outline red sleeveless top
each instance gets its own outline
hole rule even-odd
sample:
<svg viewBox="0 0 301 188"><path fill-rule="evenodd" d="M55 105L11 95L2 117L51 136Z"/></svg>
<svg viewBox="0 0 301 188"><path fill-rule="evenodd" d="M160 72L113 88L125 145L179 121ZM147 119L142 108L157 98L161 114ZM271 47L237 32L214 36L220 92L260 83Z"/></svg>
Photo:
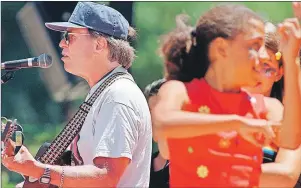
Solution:
<svg viewBox="0 0 301 188"><path fill-rule="evenodd" d="M257 147L246 141L234 131L229 132L221 132L217 134L180 139L168 139L170 163L170 187L223 187L254 187L258 186L259 178L261 171L261 166L263 155L262 148ZM234 93L225 93L219 92L210 87L204 79L195 79L190 82L185 84L189 96L190 102L183 107L184 111L215 114L235 114L243 116L247 116L257 118L265 118L264 97L261 95L249 96L246 92Z"/></svg>

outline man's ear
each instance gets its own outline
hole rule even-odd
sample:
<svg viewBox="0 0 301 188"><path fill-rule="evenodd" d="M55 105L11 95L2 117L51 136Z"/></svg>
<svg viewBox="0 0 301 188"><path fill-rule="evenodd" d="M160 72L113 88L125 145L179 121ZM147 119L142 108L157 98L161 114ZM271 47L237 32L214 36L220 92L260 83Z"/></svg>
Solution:
<svg viewBox="0 0 301 188"><path fill-rule="evenodd" d="M99 37L95 39L95 51L98 53L102 52L104 48L105 49L106 49L108 44L107 40L103 37Z"/></svg>

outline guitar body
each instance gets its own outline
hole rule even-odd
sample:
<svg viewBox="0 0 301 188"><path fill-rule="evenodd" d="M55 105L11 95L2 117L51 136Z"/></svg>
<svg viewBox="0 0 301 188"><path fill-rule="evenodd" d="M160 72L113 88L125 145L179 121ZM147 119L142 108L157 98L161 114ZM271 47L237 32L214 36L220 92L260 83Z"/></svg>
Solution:
<svg viewBox="0 0 301 188"><path fill-rule="evenodd" d="M49 184L41 184L36 178L35 181L31 182L29 177L25 177L25 182L24 180L23 188L58 188L58 186ZM71 158L72 152L70 151L65 151L62 156L55 164L55 165L64 166L71 166ZM35 159L37 159L43 155L50 145L50 143L44 143L39 149L35 157Z"/></svg>

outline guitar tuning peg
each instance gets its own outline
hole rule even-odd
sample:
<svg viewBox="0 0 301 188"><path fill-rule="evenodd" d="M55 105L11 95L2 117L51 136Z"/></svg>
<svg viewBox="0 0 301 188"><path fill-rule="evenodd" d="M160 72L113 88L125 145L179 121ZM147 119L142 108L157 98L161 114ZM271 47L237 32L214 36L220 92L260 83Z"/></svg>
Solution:
<svg viewBox="0 0 301 188"><path fill-rule="evenodd" d="M22 146L24 141L24 136L22 132L20 131L15 131L15 147L14 154L16 155L18 153Z"/></svg>
<svg viewBox="0 0 301 188"><path fill-rule="evenodd" d="M14 119L13 122L15 124L17 124L17 119Z"/></svg>
<svg viewBox="0 0 301 188"><path fill-rule="evenodd" d="M1 117L1 125L6 125L7 121L7 118L5 117Z"/></svg>
<svg viewBox="0 0 301 188"><path fill-rule="evenodd" d="M16 146L22 146L23 144L23 133L20 131L16 131L15 134L15 140Z"/></svg>

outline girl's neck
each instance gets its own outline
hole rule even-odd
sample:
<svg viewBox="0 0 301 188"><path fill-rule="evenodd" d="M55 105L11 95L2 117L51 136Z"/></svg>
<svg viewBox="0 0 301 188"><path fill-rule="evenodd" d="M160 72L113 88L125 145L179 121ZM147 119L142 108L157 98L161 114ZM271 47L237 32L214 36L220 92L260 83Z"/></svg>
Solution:
<svg viewBox="0 0 301 188"><path fill-rule="evenodd" d="M209 85L216 90L220 92L235 93L239 93L240 91L240 87L236 87L232 80L228 77L224 70L215 69L211 67L209 67L204 77L204 78Z"/></svg>

